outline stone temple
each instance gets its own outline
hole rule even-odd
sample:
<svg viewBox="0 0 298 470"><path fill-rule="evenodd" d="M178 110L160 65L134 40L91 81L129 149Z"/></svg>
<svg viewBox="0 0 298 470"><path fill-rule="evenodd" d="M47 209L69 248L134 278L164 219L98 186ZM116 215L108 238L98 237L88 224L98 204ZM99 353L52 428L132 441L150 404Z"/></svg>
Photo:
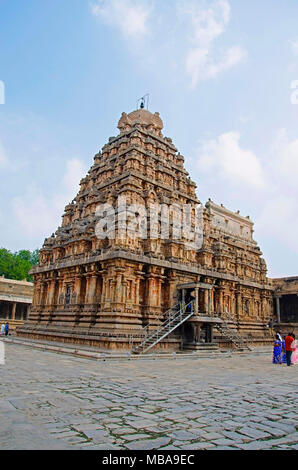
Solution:
<svg viewBox="0 0 298 470"><path fill-rule="evenodd" d="M205 346L219 345L226 346L243 340L251 344L264 344L271 339L267 325L273 314L273 283L266 277L267 269L261 251L253 237L253 221L209 200L203 207L196 196L196 186L185 169L183 156L178 152L171 139L162 135L163 123L158 113L153 114L144 108L127 114L123 113L118 124L119 134L108 142L94 158L94 163L87 175L80 183L80 190L75 198L65 209L61 226L51 237L46 239L40 253L40 265L31 271L34 278L34 292L32 308L28 320L16 331L19 336L94 346L103 349L128 350L139 345L155 334L155 339L146 343L155 350L164 351L195 350ZM178 237L172 207L190 207L189 232L193 229L196 210L201 207L202 239L199 245L188 243L184 235ZM119 197L130 207L144 208L145 217L140 209L131 209L129 214L137 223L128 227L123 237L122 217L128 211L119 204ZM159 207L168 207L169 230L162 233L163 217ZM99 224L103 220L117 220L113 226ZM155 225L148 222L149 214L153 215ZM156 229L152 237L152 224ZM98 224L103 230L99 235ZM143 236L139 236L141 227Z"/></svg>

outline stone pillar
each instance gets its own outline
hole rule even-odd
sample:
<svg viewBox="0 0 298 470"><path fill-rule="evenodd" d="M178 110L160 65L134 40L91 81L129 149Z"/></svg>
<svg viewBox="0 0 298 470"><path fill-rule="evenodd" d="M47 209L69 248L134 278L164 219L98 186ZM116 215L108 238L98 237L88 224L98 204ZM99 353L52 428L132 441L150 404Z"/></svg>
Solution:
<svg viewBox="0 0 298 470"><path fill-rule="evenodd" d="M116 303L121 303L122 301L122 272L118 272L117 275L116 279L116 283L115 290L114 299Z"/></svg>
<svg viewBox="0 0 298 470"><path fill-rule="evenodd" d="M85 305L90 303L90 291L91 277L90 275L86 275L86 292L85 301Z"/></svg>
<svg viewBox="0 0 298 470"><path fill-rule="evenodd" d="M55 280L51 280L49 284L48 292L47 297L47 305L51 306L51 307L53 306L55 294L56 282Z"/></svg>
<svg viewBox="0 0 298 470"><path fill-rule="evenodd" d="M12 305L12 315L11 319L14 320L15 320L16 316L16 310L17 304L15 301Z"/></svg>
<svg viewBox="0 0 298 470"><path fill-rule="evenodd" d="M147 283L148 289L146 289L147 294L146 297L146 306L144 310L144 315L143 319L146 325L148 322L153 328L161 323L157 318L161 312L160 300L161 302L161 295L160 291L161 287L161 279L160 275L154 270L147 275Z"/></svg>
<svg viewBox="0 0 298 470"><path fill-rule="evenodd" d="M199 289L197 286L195 289L195 300L194 311L195 315L198 315L199 313Z"/></svg>
<svg viewBox="0 0 298 470"><path fill-rule="evenodd" d="M107 280L105 276L103 276L102 292L101 299L101 305L104 306L106 298L107 282ZM122 288L121 290L121 297L122 295ZM87 290L86 291L87 293Z"/></svg>
<svg viewBox="0 0 298 470"><path fill-rule="evenodd" d="M75 279L74 284L74 291L76 295L76 304L80 304L81 302L81 276L77 276Z"/></svg>
<svg viewBox="0 0 298 470"><path fill-rule="evenodd" d="M163 281L162 277L158 277L157 280L157 306L160 307L161 307L162 303L162 289Z"/></svg>
<svg viewBox="0 0 298 470"><path fill-rule="evenodd" d="M224 310L223 301L223 293L224 293L222 288L219 288L218 297L219 301L218 302L219 308L219 312L217 313L223 314Z"/></svg>
<svg viewBox="0 0 298 470"><path fill-rule="evenodd" d="M41 288L40 283L37 283L34 288L33 303L34 306L38 305L40 302L40 290Z"/></svg>
<svg viewBox="0 0 298 470"><path fill-rule="evenodd" d="M269 305L268 301L267 294L265 293L262 300L262 306L264 314L264 318L268 323L268 321L272 315L271 316L271 312L269 312Z"/></svg>
<svg viewBox="0 0 298 470"><path fill-rule="evenodd" d="M96 294L97 284L98 276L96 275L92 275L90 285L90 295L89 302L92 304L96 304L97 302L97 298Z"/></svg>
<svg viewBox="0 0 298 470"><path fill-rule="evenodd" d="M156 282L155 277L151 277L151 275L148 279L148 293L147 302L149 306L156 306L156 300L157 295L156 288Z"/></svg>
<svg viewBox="0 0 298 470"><path fill-rule="evenodd" d="M62 303L63 293L63 280L60 278L59 277L57 288L57 303L59 307Z"/></svg>
<svg viewBox="0 0 298 470"><path fill-rule="evenodd" d="M44 282L42 282L40 290L40 293L38 303L39 306L43 306L43 305L44 298L45 286Z"/></svg>
<svg viewBox="0 0 298 470"><path fill-rule="evenodd" d="M211 315L214 315L215 309L215 292L214 287L213 287L210 292L211 308Z"/></svg>
<svg viewBox="0 0 298 470"><path fill-rule="evenodd" d="M207 313L208 313L209 309L209 289L204 289L204 312Z"/></svg>
<svg viewBox="0 0 298 470"><path fill-rule="evenodd" d="M123 280L122 282L121 295L121 301L122 303L126 303L127 300L128 292L127 280ZM109 282L111 281L107 281L106 288L109 289ZM106 290L106 294L107 292L107 290Z"/></svg>
<svg viewBox="0 0 298 470"><path fill-rule="evenodd" d="M173 275L173 279L170 279L169 282L169 294L167 306L167 309L171 308L178 303L177 292L177 280L176 280Z"/></svg>
<svg viewBox="0 0 298 470"><path fill-rule="evenodd" d="M213 343L214 337L214 328L212 322L210 325L210 342Z"/></svg>
<svg viewBox="0 0 298 470"><path fill-rule="evenodd" d="M201 323L197 322L195 323L193 323L194 333L194 341L195 343L199 343L200 341L200 335Z"/></svg>
<svg viewBox="0 0 298 470"><path fill-rule="evenodd" d="M276 306L277 322L278 323L280 323L280 296L275 295L277 296L275 296Z"/></svg>
<svg viewBox="0 0 298 470"><path fill-rule="evenodd" d="M210 317L211 313L211 298L212 290L210 289L208 289L208 314Z"/></svg>
<svg viewBox="0 0 298 470"><path fill-rule="evenodd" d="M72 296L71 302L73 306L72 307L72 312L74 316L74 322L72 322L72 325L76 324L80 321L81 317L81 304L85 304L85 294L83 299L82 284L82 276L79 271L77 271L76 276L74 280L74 292L75 296Z"/></svg>
<svg viewBox="0 0 298 470"><path fill-rule="evenodd" d="M139 275L136 279L136 284L135 289L136 287L135 296L135 301L136 305L139 305L140 303L140 298L139 294L140 288L140 279Z"/></svg>
<svg viewBox="0 0 298 470"><path fill-rule="evenodd" d="M29 318L30 312L30 305L27 305L24 311L24 316L23 320L27 320Z"/></svg>
<svg viewBox="0 0 298 470"><path fill-rule="evenodd" d="M97 308L97 291L96 293L98 274L94 272L89 272L86 276L86 292L83 311L78 311L77 314L76 321L79 321L79 325L85 327L89 327L94 324L96 320ZM76 282L79 284L79 281Z"/></svg>
<svg viewBox="0 0 298 470"><path fill-rule="evenodd" d="M238 291L236 291L236 317L238 322L240 321L241 313L242 304L241 299L241 293L238 289Z"/></svg>

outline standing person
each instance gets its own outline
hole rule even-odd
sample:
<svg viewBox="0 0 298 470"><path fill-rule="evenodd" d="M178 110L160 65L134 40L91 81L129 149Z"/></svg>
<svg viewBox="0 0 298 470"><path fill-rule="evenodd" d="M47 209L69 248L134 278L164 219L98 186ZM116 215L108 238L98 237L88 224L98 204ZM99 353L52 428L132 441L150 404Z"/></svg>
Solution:
<svg viewBox="0 0 298 470"><path fill-rule="evenodd" d="M273 349L273 358L272 360L273 364L282 364L282 342L280 339L278 334L276 334L276 338L274 342Z"/></svg>
<svg viewBox="0 0 298 470"><path fill-rule="evenodd" d="M290 366L291 364L292 348L291 346L294 340L292 333L289 333L287 337L286 335L285 342L285 346L287 362L287 366Z"/></svg>
<svg viewBox="0 0 298 470"><path fill-rule="evenodd" d="M286 364L287 363L286 356L285 341L286 336L283 337L282 345L282 349L283 353L282 358L282 363Z"/></svg>
<svg viewBox="0 0 298 470"><path fill-rule="evenodd" d="M6 322L5 327L5 336L7 336L9 331L9 322Z"/></svg>
<svg viewBox="0 0 298 470"><path fill-rule="evenodd" d="M294 339L293 343L291 344L292 352L291 363L294 364L298 363L298 358L297 341L295 335L296 334L292 334L292 335Z"/></svg>
<svg viewBox="0 0 298 470"><path fill-rule="evenodd" d="M1 325L1 329L0 334L3 335L5 334L5 325L3 322Z"/></svg>

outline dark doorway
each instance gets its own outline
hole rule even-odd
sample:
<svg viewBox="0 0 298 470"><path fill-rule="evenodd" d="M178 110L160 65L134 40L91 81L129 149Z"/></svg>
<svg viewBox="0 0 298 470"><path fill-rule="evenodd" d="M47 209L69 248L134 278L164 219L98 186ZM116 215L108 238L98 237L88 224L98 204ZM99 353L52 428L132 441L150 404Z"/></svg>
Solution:
<svg viewBox="0 0 298 470"><path fill-rule="evenodd" d="M284 323L290 322L291 323L298 323L298 296L294 294L290 294L288 295L283 295L280 299L280 312L281 322Z"/></svg>
<svg viewBox="0 0 298 470"><path fill-rule="evenodd" d="M212 343L212 326L209 324L203 324L200 331L200 342L205 343Z"/></svg>
<svg viewBox="0 0 298 470"><path fill-rule="evenodd" d="M183 326L183 334L184 342L189 343L195 342L194 341L194 329L191 323L185 323Z"/></svg>

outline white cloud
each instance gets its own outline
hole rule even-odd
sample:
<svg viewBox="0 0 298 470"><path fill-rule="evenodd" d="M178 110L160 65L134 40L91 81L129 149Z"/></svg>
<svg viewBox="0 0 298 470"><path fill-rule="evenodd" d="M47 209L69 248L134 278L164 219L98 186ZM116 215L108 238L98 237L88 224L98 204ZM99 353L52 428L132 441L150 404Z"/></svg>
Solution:
<svg viewBox="0 0 298 470"><path fill-rule="evenodd" d="M238 64L244 60L246 56L246 53L241 46L234 46L223 53L223 56L216 61L212 57L210 50L206 49L198 48L190 50L186 59L186 69L191 78L191 84L194 88L200 80L213 79L225 71Z"/></svg>
<svg viewBox="0 0 298 470"><path fill-rule="evenodd" d="M279 170L289 183L294 183L295 187L297 187L298 175L298 139L293 141L286 144L281 153L279 161Z"/></svg>
<svg viewBox="0 0 298 470"><path fill-rule="evenodd" d="M85 166L79 159L75 158L67 161L66 168L66 172L63 178L63 184L66 190L65 197L69 199L73 199L74 197L80 181L87 173Z"/></svg>
<svg viewBox="0 0 298 470"><path fill-rule="evenodd" d="M291 40L290 42L290 46L292 51L294 55L298 55L298 39L294 39L296 40Z"/></svg>
<svg viewBox="0 0 298 470"><path fill-rule="evenodd" d="M65 205L69 203L76 195L79 189L79 181L85 176L87 171L82 162L75 158L66 162L66 171L58 187L56 195L46 196L42 190L33 184L27 187L22 197L15 197L12 201L12 205L13 211L20 229L23 233L25 237L31 238L42 241L46 236L50 236L59 226Z"/></svg>
<svg viewBox="0 0 298 470"><path fill-rule="evenodd" d="M98 0L98 2L90 7L93 15L98 17L107 23L118 27L125 38L132 39L139 38L147 34L148 30L148 26L147 23L150 12L150 6L146 1L128 0Z"/></svg>
<svg viewBox="0 0 298 470"><path fill-rule="evenodd" d="M191 46L186 53L186 70L191 79L191 84L194 88L200 80L213 79L223 72L242 62L246 56L246 52L241 46L237 45L224 49L218 52L215 46L215 40L224 33L230 20L230 13L231 9L228 0L216 0L212 5L205 9L201 7L201 2L187 0L183 2L178 2L178 12L179 16L186 19L190 34L188 39Z"/></svg>
<svg viewBox="0 0 298 470"><path fill-rule="evenodd" d="M290 139L285 129L279 129L271 148L266 155L258 156L251 150L242 146L239 132L227 132L213 139L207 139L199 143L194 164L197 178L205 197L216 197L217 202L221 202L229 208L235 210L244 206L248 209L251 217L255 223L256 241L264 241L260 244L280 247L296 256L298 252L298 219L297 215L298 201L298 139ZM275 276L279 269L282 275L286 275L286 266L289 261L283 260L277 249L274 255L274 264L280 264L274 274Z"/></svg>
<svg viewBox="0 0 298 470"><path fill-rule="evenodd" d="M246 56L246 52L243 47L239 45L223 46L219 41L229 25L231 9L228 0L216 0L207 3L202 0L171 0L171 2L160 2L156 0L99 0L91 7L92 14L102 21L118 29L128 41L130 52L136 57L139 66L145 67L147 71L158 70L162 77L169 76L173 79L173 74L179 69L179 76L184 75L194 89L200 81L215 78L227 70L242 62Z"/></svg>
<svg viewBox="0 0 298 470"><path fill-rule="evenodd" d="M240 146L240 133L233 131L222 134L216 139L201 141L197 153L197 168L207 174L216 174L217 178L223 181L228 181L230 184L238 186L243 184L255 188L261 188L265 186L265 179L260 161L256 155L251 150L245 149Z"/></svg>
<svg viewBox="0 0 298 470"><path fill-rule="evenodd" d="M256 220L256 225L260 234L267 237L275 240L277 246L286 246L295 253L298 254L298 246L297 242L298 232L297 203L297 194L295 195L276 193L272 198L267 197Z"/></svg>
<svg viewBox="0 0 298 470"><path fill-rule="evenodd" d="M6 166L8 162L8 161L7 157L6 152L3 145L1 141L0 142L0 169L2 166L2 168Z"/></svg>
<svg viewBox="0 0 298 470"><path fill-rule="evenodd" d="M202 8L202 2L195 0L185 0L177 3L177 11L180 16L185 16L190 23L191 31L189 40L196 44L199 44L203 47L209 47L214 40L223 33L230 19L230 6L227 0L218 0L212 3L214 5L208 5L208 8Z"/></svg>

